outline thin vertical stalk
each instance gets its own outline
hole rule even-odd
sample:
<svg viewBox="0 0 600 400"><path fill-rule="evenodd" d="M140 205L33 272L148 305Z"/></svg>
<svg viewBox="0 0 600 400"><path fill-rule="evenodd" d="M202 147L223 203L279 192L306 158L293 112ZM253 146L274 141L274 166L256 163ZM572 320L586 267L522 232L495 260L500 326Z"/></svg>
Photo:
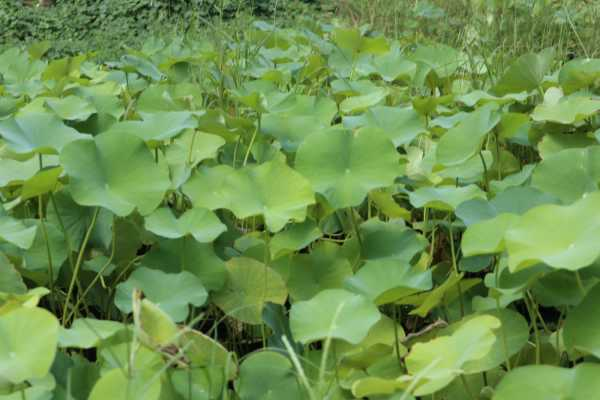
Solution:
<svg viewBox="0 0 600 400"><path fill-rule="evenodd" d="M62 324L65 325L67 318L67 311L70 300L75 284L77 280L80 268L83 261L84 252L90 238L98 216L100 208L98 206L93 213L92 219L84 237L84 239L81 245L80 249L74 269L72 272L72 276L67 293L63 310L62 320Z"/></svg>

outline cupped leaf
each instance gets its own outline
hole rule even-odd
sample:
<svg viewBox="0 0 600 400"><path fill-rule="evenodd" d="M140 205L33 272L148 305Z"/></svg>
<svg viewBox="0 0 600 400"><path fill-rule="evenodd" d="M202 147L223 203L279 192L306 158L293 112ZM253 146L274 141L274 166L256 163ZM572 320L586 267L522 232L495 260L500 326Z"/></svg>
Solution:
<svg viewBox="0 0 600 400"><path fill-rule="evenodd" d="M310 181L315 191L323 195L335 209L360 205L370 190L391 185L399 173L399 156L390 140L384 136L370 129L361 129L354 133L337 129L328 133L318 133L308 136L297 151L296 160L296 169Z"/></svg>
<svg viewBox="0 0 600 400"><path fill-rule="evenodd" d="M366 126L374 128L380 128L383 132L393 143L397 147L403 145L408 144L420 134L426 132L425 125L425 118L417 113L412 107L398 108L400 107L378 106L366 109L365 113L357 116L347 116L343 118L343 123L345 127L353 129Z"/></svg>
<svg viewBox="0 0 600 400"><path fill-rule="evenodd" d="M436 150L437 161L444 166L450 166L463 163L477 154L487 133L501 120L495 111L498 107L495 104L491 103L472 112L455 126L451 128L441 137Z"/></svg>
<svg viewBox="0 0 600 400"><path fill-rule="evenodd" d="M58 338L59 323L55 317L47 311L39 308L22 307L0 316L0 368L0 379L16 384L32 379L44 377L49 371L55 357Z"/></svg>
<svg viewBox="0 0 600 400"><path fill-rule="evenodd" d="M339 246L331 243L321 242L315 245L310 254L298 254L290 260L289 271L287 279L287 284L290 295L294 300L307 300L318 294L321 291L327 289L342 288L344 280L352 275L352 268L349 261L343 255Z"/></svg>
<svg viewBox="0 0 600 400"><path fill-rule="evenodd" d="M82 121L88 119L92 114L96 113L95 107L86 100L77 96L70 95L63 98L53 98L46 100L45 105L63 120L69 120Z"/></svg>
<svg viewBox="0 0 600 400"><path fill-rule="evenodd" d="M302 223L291 224L288 228L276 234L269 242L270 251L272 260L292 252L300 250L306 247L312 242L321 237L322 233L321 231L314 221L308 219Z"/></svg>
<svg viewBox="0 0 600 400"><path fill-rule="evenodd" d="M314 202L314 194L311 189L308 181L293 169L278 161L270 161L258 166L247 167L237 170L225 165L221 165L211 168L201 168L183 187L184 193L189 196L196 207L203 207L213 210L223 208L231 210L239 219L262 214L265 218L267 227L274 232L281 230L289 220L301 222L306 218L306 207Z"/></svg>
<svg viewBox="0 0 600 400"><path fill-rule="evenodd" d="M116 289L115 304L124 313L132 313L132 296L135 289L141 290L146 297L169 315L176 322L182 322L188 315L189 309L188 305L201 306L206 302L208 295L200 279L189 272L185 271L174 274L170 274L144 267L140 267L135 270L125 282L119 284Z"/></svg>
<svg viewBox="0 0 600 400"><path fill-rule="evenodd" d="M462 203L468 200L479 198L486 199L486 194L477 186L473 184L462 187L450 186L442 186L436 187L426 186L409 193L409 198L412 205L418 208L427 207L447 211L453 211Z"/></svg>
<svg viewBox="0 0 600 400"><path fill-rule="evenodd" d="M471 318L449 336L442 336L427 342L415 344L406 358L407 371L419 381L413 394L420 396L433 393L450 384L453 379L459 375L465 364L471 361L480 359L488 354L496 340L494 330L500 328L500 322L497 318L487 315Z"/></svg>
<svg viewBox="0 0 600 400"><path fill-rule="evenodd" d="M524 91L530 91L540 87L545 75L551 67L555 54L554 48L548 48L538 53L529 53L522 56L512 63L504 74L496 84L493 91L499 95L503 95L511 93L518 93Z"/></svg>
<svg viewBox="0 0 600 400"><path fill-rule="evenodd" d="M226 264L228 276L225 285L214 297L214 303L230 316L248 324L261 324L263 308L267 302L278 304L283 304L287 297L287 290L284 282L280 275L271 268L253 259L236 257L230 260Z"/></svg>
<svg viewBox="0 0 600 400"><path fill-rule="evenodd" d="M558 79L559 83L566 94L569 94L592 85L600 76L600 60L598 59L582 58L569 61L563 65L558 75Z"/></svg>
<svg viewBox="0 0 600 400"><path fill-rule="evenodd" d="M19 154L33 153L35 152L43 154L58 154L68 144L74 141L79 140L88 139L88 135L84 135L79 133L74 129L65 125L59 118L50 113L25 113L0 121L0 137L4 138L9 149Z"/></svg>
<svg viewBox="0 0 600 400"><path fill-rule="evenodd" d="M403 220L398 220L385 222L375 218L373 218L360 225L359 232L362 238L362 247L361 251L362 255L365 260L371 260L391 258L409 263L419 253L428 245L427 240L420 234L404 225Z"/></svg>
<svg viewBox="0 0 600 400"><path fill-rule="evenodd" d="M564 368L548 365L529 365L517 368L508 373L500 382L495 391L494 400L537 400L560 399L587 400L595 397L600 389L600 382L597 378L600 373L600 365L593 363L582 363L573 368Z"/></svg>
<svg viewBox="0 0 600 400"><path fill-rule="evenodd" d="M212 244L205 243L201 243L190 237L184 237L177 239L160 239L143 258L143 265L147 267L159 270L169 273L177 273L183 271L188 271L199 278L206 289L214 291L222 288L226 279L226 271L224 262L216 255Z"/></svg>
<svg viewBox="0 0 600 400"><path fill-rule="evenodd" d="M550 104L539 104L534 110L531 115L532 120L539 122L554 122L564 124L573 124L582 121L587 118L596 114L600 109L600 100L588 97L580 96L571 96L562 99L556 103Z"/></svg>
<svg viewBox="0 0 600 400"><path fill-rule="evenodd" d="M198 242L205 243L211 242L216 239L219 235L227 230L226 227L212 211L201 208L193 208L186 211L177 219L170 208L160 208L145 218L145 225L146 229L160 236L172 239L179 238L191 234Z"/></svg>
<svg viewBox="0 0 600 400"><path fill-rule="evenodd" d="M132 135L106 133L95 137L93 141L89 140L72 142L62 150L60 159L70 179L69 187L73 199L80 205L105 207L119 216L126 216L136 209L143 215L151 213L161 202L166 191L170 185L168 168L163 161L156 163L151 153L142 140Z"/></svg>
<svg viewBox="0 0 600 400"><path fill-rule="evenodd" d="M263 115L261 121L261 132L277 139L281 144L282 148L288 151L295 151L306 136L310 134L328 127L337 111L336 105L334 101L326 97L319 97L296 95L291 100L279 106L277 111Z"/></svg>
<svg viewBox="0 0 600 400"><path fill-rule="evenodd" d="M15 245L25 250L30 248L33 244L36 237L37 229L37 224L30 220L22 220L14 218L8 215L0 215L0 239Z"/></svg>
<svg viewBox="0 0 600 400"><path fill-rule="evenodd" d="M346 287L350 290L357 293L365 295L368 299L379 305L391 303L399 300L404 297L420 291L430 290L432 286L431 270L424 271L418 267L412 267L407 263L402 261L391 259L380 259L366 262L354 276L346 279Z"/></svg>
<svg viewBox="0 0 600 400"><path fill-rule="evenodd" d="M129 134L134 135L146 141L162 141L173 137L182 132L183 130L197 127L198 123L191 112L181 111L164 111L166 112L141 113L142 121L124 121L113 125L109 131L113 134Z"/></svg>
<svg viewBox="0 0 600 400"><path fill-rule="evenodd" d="M89 396L89 400L103 400L107 399L120 400L159 400L161 391L161 381L152 370L140 371L136 371L131 374L119 368L115 368L104 375L96 382Z"/></svg>
<svg viewBox="0 0 600 400"><path fill-rule="evenodd" d="M543 205L529 210L516 221L511 226L506 232L505 237L506 248L508 252L509 267L512 272L541 262L555 268L573 270L577 270L592 264L600 255L600 249L596 244L595 238L600 232L600 192L595 192L585 196L569 206Z"/></svg>
<svg viewBox="0 0 600 400"><path fill-rule="evenodd" d="M568 204L580 198L585 193L594 191L598 189L598 182L600 182L600 146L590 146L590 147L579 149L566 149L550 155L541 161L534 169L531 182L532 186L542 191L557 197L563 202Z"/></svg>
<svg viewBox="0 0 600 400"><path fill-rule="evenodd" d="M290 313L290 326L295 339L303 343L309 343L320 340L333 339L339 339L356 344L361 342L367 335L370 329L381 317L377 307L364 296L341 289L330 289L322 291L310 300L293 303Z"/></svg>
<svg viewBox="0 0 600 400"><path fill-rule="evenodd" d="M88 349L96 347L104 340L106 340L125 328L123 324L119 322L106 320L101 320L89 318L81 318L74 321L70 328L66 329L61 327L58 338L58 346L64 348L71 348Z"/></svg>
<svg viewBox="0 0 600 400"><path fill-rule="evenodd" d="M464 255L468 257L478 255L498 253L504 251L505 247L504 238L506 231L510 228L512 224L518 220L518 216L507 213L503 213L493 218L478 222L468 226L462 237L462 242L461 247Z"/></svg>
<svg viewBox="0 0 600 400"><path fill-rule="evenodd" d="M241 400L258 400L282 398L294 400L300 400L305 399L307 395L299 383L291 361L283 355L272 351L255 352L243 361L240 367L240 374L235 383L236 390Z"/></svg>

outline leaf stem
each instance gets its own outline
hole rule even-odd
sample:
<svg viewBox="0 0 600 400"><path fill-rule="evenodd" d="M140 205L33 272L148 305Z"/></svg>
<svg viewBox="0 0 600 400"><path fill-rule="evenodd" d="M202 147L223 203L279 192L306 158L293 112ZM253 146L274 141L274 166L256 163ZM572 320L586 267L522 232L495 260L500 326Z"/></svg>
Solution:
<svg viewBox="0 0 600 400"><path fill-rule="evenodd" d="M62 321L63 327L67 321L67 310L76 280L77 280L79 271L83 260L85 249L90 238L98 216L100 209L101 208L97 207L94 212L92 219L84 237L84 239L81 245L75 266L72 272L72 276L67 293L63 310Z"/></svg>

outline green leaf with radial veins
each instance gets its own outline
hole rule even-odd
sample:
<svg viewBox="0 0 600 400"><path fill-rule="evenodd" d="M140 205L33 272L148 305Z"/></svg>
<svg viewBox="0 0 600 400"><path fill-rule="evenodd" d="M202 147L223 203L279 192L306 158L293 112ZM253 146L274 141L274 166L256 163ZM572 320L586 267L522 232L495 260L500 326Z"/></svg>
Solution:
<svg viewBox="0 0 600 400"><path fill-rule="evenodd" d="M37 226L33 220L24 220L16 219L10 216L0 214L0 239L10 243L22 249L29 249L32 245L36 236Z"/></svg>
<svg viewBox="0 0 600 400"><path fill-rule="evenodd" d="M334 101L326 97L319 97L311 96L297 95L278 105L275 111L262 116L261 125L261 132L274 137L279 141L284 149L288 151L295 151L299 145L307 135L330 126L331 122L337 111L337 107Z"/></svg>
<svg viewBox="0 0 600 400"><path fill-rule="evenodd" d="M55 316L45 310L36 307L32 308L22 307L4 314L0 315L0 367L0 379L15 384L21 383L26 380L44 377L49 371L55 357L58 339L59 324Z"/></svg>
<svg viewBox="0 0 600 400"><path fill-rule="evenodd" d="M69 348L88 349L97 347L103 341L113 336L119 332L125 329L125 325L120 322L108 320L101 320L90 318L81 318L75 320L69 329L61 327L58 339L58 346L62 348Z"/></svg>
<svg viewBox="0 0 600 400"><path fill-rule="evenodd" d="M569 61L563 65L558 75L558 79L559 83L566 94L569 94L592 85L600 76L600 59L581 58Z"/></svg>
<svg viewBox="0 0 600 400"><path fill-rule="evenodd" d="M43 154L58 154L67 144L79 139L92 138L88 135L81 134L74 129L65 125L58 117L50 113L24 113L0 121L0 137L4 138L8 148L16 153L21 154L37 152Z"/></svg>
<svg viewBox="0 0 600 400"><path fill-rule="evenodd" d="M39 161L37 157L33 157L25 161L18 161L7 158L0 158L0 187L19 184L28 179L34 176L39 169Z"/></svg>
<svg viewBox="0 0 600 400"><path fill-rule="evenodd" d="M391 185L400 173L399 156L392 142L386 137L370 129L361 129L353 133L348 131L338 130L331 131L326 134L316 133L306 138L297 151L295 168L303 175L309 179L315 191L326 197L333 208L341 208L358 206L364 199L370 190Z"/></svg>
<svg viewBox="0 0 600 400"><path fill-rule="evenodd" d="M287 280L287 286L291 297L294 301L301 300L308 300L324 289L342 288L344 280L353 275L352 267L349 261L342 254L341 247L333 243L327 242L317 242L309 254L298 254L289 260L289 272Z"/></svg>
<svg viewBox="0 0 600 400"><path fill-rule="evenodd" d="M472 318L465 322L454 332L448 336L441 336L427 342L420 342L415 344L406 358L406 366L409 374L415 377L419 377L419 381L414 392L418 397L433 393L447 386L455 378L462 373L462 367L468 362L480 359L487 355L496 341L494 330L500 327L500 319L487 315L483 315Z"/></svg>
<svg viewBox="0 0 600 400"><path fill-rule="evenodd" d="M341 289L328 289L320 292L310 300L293 303L290 313L290 322L291 330L295 339L305 344L320 340L333 339L340 339L357 345L367 336L369 331L381 318L381 314L375 305L364 296Z"/></svg>
<svg viewBox="0 0 600 400"><path fill-rule="evenodd" d="M183 237L178 239L160 239L153 245L151 249L144 257L142 262L144 266L170 273L177 273L183 271L189 271L201 280L206 289L213 291L221 289L225 283L226 277L225 263L215 254L212 243L200 243L191 237Z"/></svg>
<svg viewBox="0 0 600 400"><path fill-rule="evenodd" d="M240 366L239 377L235 384L236 392L241 400L263 400L272 399L301 400L306 399L307 395L302 388L298 381L296 372L289 358L284 355L274 351L258 351L251 354L244 360Z"/></svg>
<svg viewBox="0 0 600 400"><path fill-rule="evenodd" d="M480 150L483 141L488 132L501 120L495 111L499 106L493 103L489 103L474 111L461 121L455 126L446 131L440 139L436 151L437 161L444 166L450 166L463 163L477 154Z"/></svg>
<svg viewBox="0 0 600 400"><path fill-rule="evenodd" d="M473 184L461 187L451 186L430 187L432 186L422 187L409 193L409 198L412 205L417 208L427 207L447 211L453 211L462 203L468 200L477 198L486 199L486 194L477 186Z"/></svg>
<svg viewBox="0 0 600 400"><path fill-rule="evenodd" d="M410 261L428 245L426 238L415 231L405 226L402 220L395 220L386 222L382 221L377 218L373 218L360 225L359 230L362 240L362 257L366 260L370 260L388 258L392 258L410 263Z"/></svg>
<svg viewBox="0 0 600 400"><path fill-rule="evenodd" d="M550 70L556 51L552 48L548 48L536 54L534 53L529 53L522 56L512 63L498 82L493 89L496 94L501 95L512 93L518 93L524 91L529 91L537 89L541 84L546 73Z"/></svg>
<svg viewBox="0 0 600 400"><path fill-rule="evenodd" d="M506 231L510 228L513 223L519 219L518 215L507 213L502 213L492 218L477 222L468 226L462 237L461 248L464 255L468 257L478 255L498 253L503 252L505 248L504 237Z"/></svg>
<svg viewBox="0 0 600 400"><path fill-rule="evenodd" d="M79 97L70 95L63 98L54 98L46 100L45 105L63 120L69 120L82 121L88 119L92 114L96 113L95 107L86 100Z"/></svg>
<svg viewBox="0 0 600 400"><path fill-rule="evenodd" d="M249 166L237 170L225 165L221 165L211 168L200 168L183 187L183 192L192 199L193 206L206 208L213 210L222 208L231 210L239 219L263 214L269 231L276 232L282 229L288 221L302 222L306 217L307 206L314 203L314 194L308 181L300 174L285 164L278 161L270 161L257 166Z"/></svg>
<svg viewBox="0 0 600 400"><path fill-rule="evenodd" d="M510 226L505 235L505 241L508 254L509 267L512 272L540 263L544 263L551 267L570 270L578 270L592 264L600 255L600 248L596 240L600 234L600 192L594 192L586 195L571 205L566 206L552 205L542 205L529 210Z"/></svg>
<svg viewBox="0 0 600 400"><path fill-rule="evenodd" d="M126 216L136 209L143 215L151 213L160 203L170 184L168 167L161 159L157 164L150 151L141 139L129 134L115 134L105 133L94 137L93 141L76 141L65 147L61 154L60 159L70 179L70 191L73 198L78 204L86 206L98 206L106 208L119 216Z"/></svg>
<svg viewBox="0 0 600 400"><path fill-rule="evenodd" d="M426 132L425 125L425 118L419 114L412 107L398 108L400 107L375 106L366 110L365 113L357 116L347 116L343 118L343 123L345 127L352 129L366 126L374 128L381 128L385 135L397 146L408 144L420 134Z"/></svg>
<svg viewBox="0 0 600 400"><path fill-rule="evenodd" d="M228 273L228 278L224 288L214 295L213 302L228 315L248 324L261 324L263 308L267 302L278 304L283 304L287 297L287 290L284 282L280 275L273 269L253 259L237 257L228 261L226 265Z"/></svg>
<svg viewBox="0 0 600 400"><path fill-rule="evenodd" d="M531 185L540 190L555 196L565 203L569 204L579 199L585 193L597 190L600 179L600 146L590 146L590 147L579 149L566 149L550 155L537 164L533 172L531 180Z"/></svg>
<svg viewBox="0 0 600 400"><path fill-rule="evenodd" d="M189 272L185 271L175 274L170 274L140 266L130 276L126 281L119 284L116 289L115 304L123 313L130 313L132 309L132 295L135 288L141 290L146 297L172 318L176 322L181 322L187 318L190 305L201 306L206 302L208 295L200 279Z"/></svg>
<svg viewBox="0 0 600 400"><path fill-rule="evenodd" d="M422 291L430 290L432 287L432 281L431 270L423 270L419 267L414 267L404 261L392 259L381 259L369 261L362 266L355 275L346 280L346 287L351 291L362 294L378 305L388 304L396 301L406 296Z"/></svg>
<svg viewBox="0 0 600 400"><path fill-rule="evenodd" d="M193 208L186 211L177 219L170 208L159 208L145 218L145 226L147 230L160 236L172 239L179 238L191 234L198 242L205 243L209 243L216 239L219 235L227 230L226 227L212 211L202 208Z"/></svg>
<svg viewBox="0 0 600 400"><path fill-rule="evenodd" d="M142 121L126 121L120 122L112 126L109 131L115 133L122 133L135 135L146 141L162 141L174 137L184 130L197 127L198 123L191 112L176 111L170 112L140 113Z"/></svg>
<svg viewBox="0 0 600 400"><path fill-rule="evenodd" d="M494 400L552 400L556 399L583 400L595 399L600 391L600 365L590 362L580 364L572 368L564 368L548 365L529 365L517 368L506 374L494 391Z"/></svg>
<svg viewBox="0 0 600 400"><path fill-rule="evenodd" d="M558 103L553 104L541 104L537 106L531 114L532 120L538 122L554 122L564 124L573 124L582 121L595 114L600 110L600 100L582 96L572 96L561 99Z"/></svg>
<svg viewBox="0 0 600 400"><path fill-rule="evenodd" d="M108 399L115 400L159 400L161 392L161 382L160 375L151 369L142 369L135 371L131 374L119 368L114 368L103 375L95 384L89 396L89 400L104 400Z"/></svg>

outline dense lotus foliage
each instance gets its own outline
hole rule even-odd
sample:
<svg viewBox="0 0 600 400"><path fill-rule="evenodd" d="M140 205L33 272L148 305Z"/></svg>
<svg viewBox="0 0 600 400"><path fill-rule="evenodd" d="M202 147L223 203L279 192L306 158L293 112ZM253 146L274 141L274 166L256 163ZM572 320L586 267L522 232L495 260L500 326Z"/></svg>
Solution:
<svg viewBox="0 0 600 400"><path fill-rule="evenodd" d="M490 75L485 58L439 44L401 43L360 30L321 25L291 30L257 22L241 42L212 40L201 42L151 40L112 63L96 63L90 54L46 61L42 45L0 53L0 399L146 400L393 399L593 400L600 392L600 190L600 97L596 96L600 75L600 59L557 60L552 49L519 57L499 76Z"/></svg>

